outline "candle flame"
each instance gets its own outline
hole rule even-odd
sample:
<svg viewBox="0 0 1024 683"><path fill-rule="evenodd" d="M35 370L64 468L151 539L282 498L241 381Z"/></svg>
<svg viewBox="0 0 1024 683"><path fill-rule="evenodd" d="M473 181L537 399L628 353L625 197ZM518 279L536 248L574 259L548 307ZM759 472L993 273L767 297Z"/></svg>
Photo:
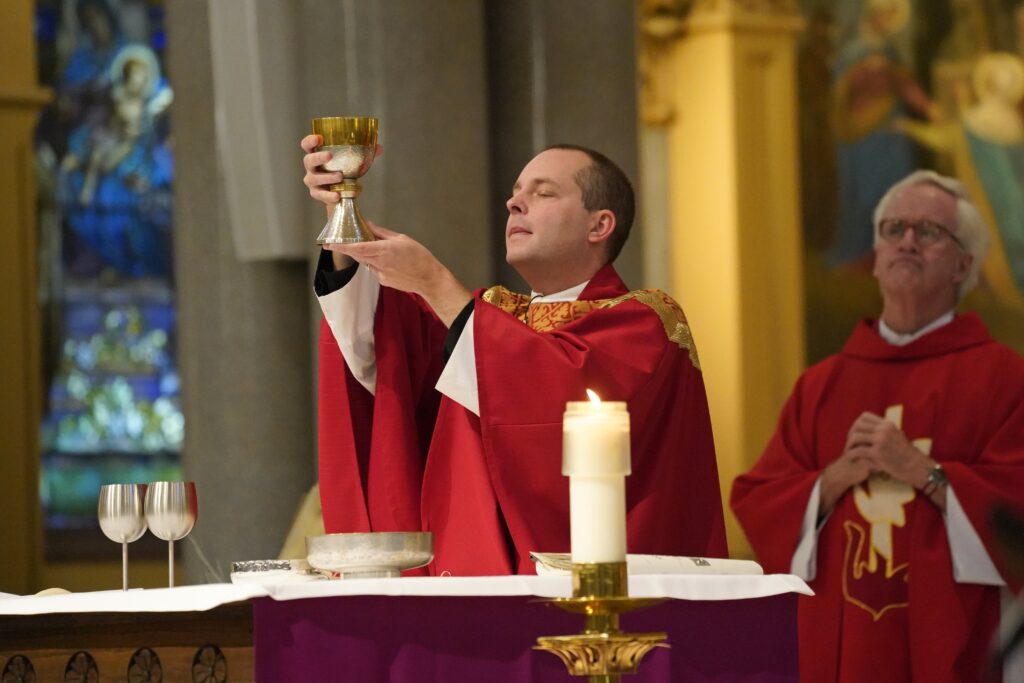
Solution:
<svg viewBox="0 0 1024 683"><path fill-rule="evenodd" d="M586 392L590 400L593 404L598 405L601 403L601 399L595 392L588 388Z"/></svg>

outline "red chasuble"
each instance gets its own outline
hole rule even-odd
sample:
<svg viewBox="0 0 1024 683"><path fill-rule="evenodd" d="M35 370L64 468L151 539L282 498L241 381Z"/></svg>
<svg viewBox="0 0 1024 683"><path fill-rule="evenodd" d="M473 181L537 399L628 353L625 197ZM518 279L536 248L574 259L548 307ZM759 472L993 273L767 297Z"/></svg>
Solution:
<svg viewBox="0 0 1024 683"><path fill-rule="evenodd" d="M1019 506L1024 502L1024 358L992 340L977 316L969 313L901 348L887 344L871 322L861 323L840 353L805 371L784 409L776 432L753 470L735 481L731 504L767 572L789 572L810 493L823 468L840 455L850 426L864 410L897 420L910 441L943 465L955 494L990 555L998 561L986 516L996 500ZM817 596L800 598L799 619L802 680L882 683L916 681L933 683L982 681L989 644L1000 614L998 587L956 583L943 515L933 503L904 483L876 476L843 495L818 533L817 576L810 584Z"/></svg>
<svg viewBox="0 0 1024 683"><path fill-rule="evenodd" d="M374 324L374 346L376 361L376 396L369 393L350 373L326 319L321 322L319 350L318 431L320 492L325 528L328 533L380 531L413 531L421 529L419 505L423 467L437 413L439 395L434 388L442 367L442 353L446 329L422 299L382 286Z"/></svg>
<svg viewBox="0 0 1024 683"><path fill-rule="evenodd" d="M327 531L423 529L435 532L434 574L493 575L534 572L529 551L569 552L568 479L561 474L562 416L567 400L583 400L589 387L606 400L626 400L631 418L632 475L626 479L628 552L726 557L727 553L717 473L707 403L695 347L681 309L663 293L649 290L629 292L610 265L593 277L576 302L534 304L499 287L477 293L473 321L480 417L433 389L440 371L440 357L445 328L416 298L382 287L375 326L377 390L373 399L349 375L328 327L322 325L320 394L321 494Z"/></svg>

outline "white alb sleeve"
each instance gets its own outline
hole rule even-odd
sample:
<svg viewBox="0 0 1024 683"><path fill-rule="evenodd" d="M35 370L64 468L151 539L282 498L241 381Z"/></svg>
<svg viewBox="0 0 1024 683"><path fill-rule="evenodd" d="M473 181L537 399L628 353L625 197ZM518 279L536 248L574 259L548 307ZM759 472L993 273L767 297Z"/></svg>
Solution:
<svg viewBox="0 0 1024 683"><path fill-rule="evenodd" d="M476 370L474 324L475 313L471 313L455 346L435 386L436 389L478 416L480 412L479 406L478 379Z"/></svg>
<svg viewBox="0 0 1024 683"><path fill-rule="evenodd" d="M945 520L953 567L953 574L955 582L998 586L1005 586L1006 582L1000 575L976 531L966 515L954 492L953 488L949 485L947 492Z"/></svg>
<svg viewBox="0 0 1024 683"><path fill-rule="evenodd" d="M354 378L375 396L376 374L374 339L374 322L380 288L379 282L363 267L358 267L351 280L339 290L318 298L324 316L338 344L341 353Z"/></svg>
<svg viewBox="0 0 1024 683"><path fill-rule="evenodd" d="M816 577L817 561L816 554L818 533L827 518L818 522L821 482L819 477L811 491L801 527L800 537L791 561L790 573L795 575L807 581L811 581Z"/></svg>

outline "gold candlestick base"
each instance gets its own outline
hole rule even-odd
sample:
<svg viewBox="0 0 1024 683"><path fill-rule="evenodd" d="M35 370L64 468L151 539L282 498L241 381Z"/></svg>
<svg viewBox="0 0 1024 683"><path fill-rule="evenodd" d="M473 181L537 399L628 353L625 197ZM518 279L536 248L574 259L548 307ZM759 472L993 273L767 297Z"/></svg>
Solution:
<svg viewBox="0 0 1024 683"><path fill-rule="evenodd" d="M625 562L573 564L573 597L553 599L547 602L564 610L585 615L584 633L576 635L539 637L535 649L550 652L561 659L570 674L576 676L588 676L590 683L614 683L620 681L620 675L635 673L640 662L647 653L657 647L669 647L665 642L667 635L663 632L636 634L622 633L619 627L619 615L630 610L659 603L661 599L632 599L628 597L628 576Z"/></svg>
<svg viewBox="0 0 1024 683"><path fill-rule="evenodd" d="M535 649L551 652L562 660L571 676L589 676L591 682L604 681L619 681L621 674L635 674L642 658L651 650L657 647L667 647L665 633L626 634L617 631L569 636L538 637L538 644Z"/></svg>

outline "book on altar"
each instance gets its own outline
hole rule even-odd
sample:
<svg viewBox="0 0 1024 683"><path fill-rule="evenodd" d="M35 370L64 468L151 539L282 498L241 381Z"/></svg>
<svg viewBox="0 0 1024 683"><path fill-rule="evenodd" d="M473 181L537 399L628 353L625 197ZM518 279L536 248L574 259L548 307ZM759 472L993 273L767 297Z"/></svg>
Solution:
<svg viewBox="0 0 1024 683"><path fill-rule="evenodd" d="M695 574L728 575L763 575L763 570L758 563L748 560L640 554L627 554L627 570L630 575L649 574ZM537 574L569 574L572 568L571 555L567 553L553 553L531 552L530 556L535 561Z"/></svg>

